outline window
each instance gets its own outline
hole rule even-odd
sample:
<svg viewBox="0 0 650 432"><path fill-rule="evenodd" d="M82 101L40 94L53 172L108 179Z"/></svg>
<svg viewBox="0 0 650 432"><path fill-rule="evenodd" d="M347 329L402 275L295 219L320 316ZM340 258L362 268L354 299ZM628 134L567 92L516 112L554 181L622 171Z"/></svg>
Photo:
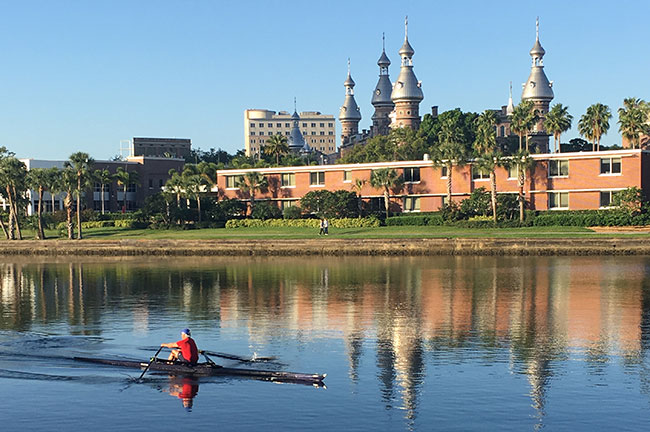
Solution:
<svg viewBox="0 0 650 432"><path fill-rule="evenodd" d="M148 184L149 182L149 189L153 189L153 179L149 179Z"/></svg>
<svg viewBox="0 0 650 432"><path fill-rule="evenodd" d="M136 192L136 184L134 183L130 183L127 187L127 192L132 192L130 193Z"/></svg>
<svg viewBox="0 0 650 432"><path fill-rule="evenodd" d="M549 200L548 205L549 209L568 209L569 205L569 196L568 192L550 192L548 196Z"/></svg>
<svg viewBox="0 0 650 432"><path fill-rule="evenodd" d="M601 158L600 161L600 174L621 174L621 158Z"/></svg>
<svg viewBox="0 0 650 432"><path fill-rule="evenodd" d="M326 125L324 123L320 123L320 127L324 127Z"/></svg>
<svg viewBox="0 0 650 432"><path fill-rule="evenodd" d="M328 127L333 127L333 123L328 123Z"/></svg>
<svg viewBox="0 0 650 432"><path fill-rule="evenodd" d="M311 134L312 135L316 135L316 131L312 131Z"/></svg>
<svg viewBox="0 0 650 432"><path fill-rule="evenodd" d="M288 131L284 133L286 134L284 135L289 136L290 134L290 132Z"/></svg>
<svg viewBox="0 0 650 432"><path fill-rule="evenodd" d="M307 127L307 123L302 123L302 127L305 128Z"/></svg>
<svg viewBox="0 0 650 432"><path fill-rule="evenodd" d="M403 206L403 211L406 212L419 212L420 210L420 198L418 197L412 197L406 196L408 197L404 197Z"/></svg>
<svg viewBox="0 0 650 432"><path fill-rule="evenodd" d="M518 177L518 168L516 165L512 165L508 167L508 179L517 179Z"/></svg>
<svg viewBox="0 0 650 432"><path fill-rule="evenodd" d="M101 183L94 183L94 187L93 191L96 193L101 193ZM107 185L105 186L105 190L109 188L106 187Z"/></svg>
<svg viewBox="0 0 650 432"><path fill-rule="evenodd" d="M292 207L296 205L297 200L281 200L280 202L280 206L281 210L283 210L289 207Z"/></svg>
<svg viewBox="0 0 650 432"><path fill-rule="evenodd" d="M352 178L351 173L351 171L344 171L343 176L343 182L351 182Z"/></svg>
<svg viewBox="0 0 650 432"><path fill-rule="evenodd" d="M420 168L404 168L403 171L404 182L411 183L420 182Z"/></svg>
<svg viewBox="0 0 650 432"><path fill-rule="evenodd" d="M273 127L273 124L272 123L268 123L268 127L271 128Z"/></svg>
<svg viewBox="0 0 650 432"><path fill-rule="evenodd" d="M549 177L565 176L569 176L569 160L549 160Z"/></svg>
<svg viewBox="0 0 650 432"><path fill-rule="evenodd" d="M505 126L500 126L500 135L498 136L502 137L505 137Z"/></svg>
<svg viewBox="0 0 650 432"><path fill-rule="evenodd" d="M250 127L253 128L255 127L255 123L250 123Z"/></svg>
<svg viewBox="0 0 650 432"><path fill-rule="evenodd" d="M489 179L489 173L487 170L474 166L472 166L472 179L475 180L485 180Z"/></svg>
<svg viewBox="0 0 650 432"><path fill-rule="evenodd" d="M276 127L280 128L281 126L282 128L282 123L276 123Z"/></svg>
<svg viewBox="0 0 650 432"><path fill-rule="evenodd" d="M259 123L259 127L264 127L264 123Z"/></svg>
<svg viewBox="0 0 650 432"><path fill-rule="evenodd" d="M226 176L226 188L229 189L233 189L238 188L237 184L238 184L242 176L240 175L234 175L230 176Z"/></svg>
<svg viewBox="0 0 650 432"><path fill-rule="evenodd" d="M290 123L285 123L285 127L291 127Z"/></svg>
<svg viewBox="0 0 650 432"><path fill-rule="evenodd" d="M264 134L264 131L260 131L259 134L261 136L265 135Z"/></svg>
<svg viewBox="0 0 650 432"><path fill-rule="evenodd" d="M329 131L328 133L329 135L333 135L335 133L333 131Z"/></svg>
<svg viewBox="0 0 650 432"><path fill-rule="evenodd" d="M325 183L325 172L313 172L311 173L310 174L310 185L315 186L323 186Z"/></svg>
<svg viewBox="0 0 650 432"><path fill-rule="evenodd" d="M441 169L441 178L445 178L448 177L448 170L447 166L442 166Z"/></svg>
<svg viewBox="0 0 650 432"><path fill-rule="evenodd" d="M255 131L251 131L250 134L251 136L255 136L256 132L255 134ZM263 132L260 133L263 134Z"/></svg>
<svg viewBox="0 0 650 432"><path fill-rule="evenodd" d="M163 186L163 179L159 179L159 188L162 188Z"/></svg>
<svg viewBox="0 0 650 432"><path fill-rule="evenodd" d="M325 133L326 132L322 131L321 130L320 135L325 135Z"/></svg>
<svg viewBox="0 0 650 432"><path fill-rule="evenodd" d="M316 123L311 123L311 127L316 127Z"/></svg>
<svg viewBox="0 0 650 432"><path fill-rule="evenodd" d="M281 182L281 186L284 187L291 187L295 186L295 173L283 173L282 175Z"/></svg>

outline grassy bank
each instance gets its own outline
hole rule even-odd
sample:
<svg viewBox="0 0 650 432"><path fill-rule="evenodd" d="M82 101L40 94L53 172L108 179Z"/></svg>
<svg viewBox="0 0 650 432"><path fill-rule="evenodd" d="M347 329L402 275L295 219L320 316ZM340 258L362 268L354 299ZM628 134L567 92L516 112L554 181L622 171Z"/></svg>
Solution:
<svg viewBox="0 0 650 432"><path fill-rule="evenodd" d="M650 237L649 231L619 230L609 230L595 231L591 229L579 227L537 227L482 229L439 226L389 226L372 228L352 228L330 229L330 234L326 239L387 239L430 238L553 238L628 237ZM83 232L85 239L173 239L184 240L253 239L310 239L319 238L318 230L306 228L269 228L265 227L257 228L178 230L159 230L107 227L87 229ZM58 232L52 231L46 233L50 240L58 238ZM22 235L27 239L34 238L34 233L28 230Z"/></svg>

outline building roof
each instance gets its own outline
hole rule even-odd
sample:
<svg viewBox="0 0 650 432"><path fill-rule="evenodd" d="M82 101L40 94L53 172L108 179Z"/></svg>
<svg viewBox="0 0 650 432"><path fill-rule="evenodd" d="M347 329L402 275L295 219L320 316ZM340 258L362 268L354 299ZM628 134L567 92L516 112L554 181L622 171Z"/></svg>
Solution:
<svg viewBox="0 0 650 432"><path fill-rule="evenodd" d="M537 19L536 26L536 40L534 45L530 52L532 60L531 72L527 81L523 87L522 96L522 100L528 99L550 101L555 97L552 88L552 84L545 75L543 63L543 58L545 51L539 41L539 19Z"/></svg>
<svg viewBox="0 0 650 432"><path fill-rule="evenodd" d="M358 106L354 97L354 93L353 88L355 84L352 78L349 69L347 78L344 83L344 85L346 88L346 94L344 102L340 109L339 118L340 121L361 120L361 115L360 110Z"/></svg>
<svg viewBox="0 0 650 432"><path fill-rule="evenodd" d="M300 130L298 125L300 117L295 110L291 118L293 123L288 140L288 145L291 151L298 151L302 149L305 144L304 138Z"/></svg>

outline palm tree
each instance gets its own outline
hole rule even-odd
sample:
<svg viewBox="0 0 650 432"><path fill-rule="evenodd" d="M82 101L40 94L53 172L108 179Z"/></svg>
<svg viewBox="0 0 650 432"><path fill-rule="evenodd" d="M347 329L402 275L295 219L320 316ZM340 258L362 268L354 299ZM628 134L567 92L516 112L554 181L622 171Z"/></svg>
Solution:
<svg viewBox="0 0 650 432"><path fill-rule="evenodd" d="M51 168L47 169L47 178L46 189L49 191L51 200L52 208L52 212L55 212L55 195L63 191L62 183L61 172L56 166Z"/></svg>
<svg viewBox="0 0 650 432"><path fill-rule="evenodd" d="M636 98L626 98L623 102L623 107L618 109L619 119L619 132L632 144L632 148L640 147L640 138L642 134L646 135L650 134L650 125L648 123L650 112L650 106L643 100Z"/></svg>
<svg viewBox="0 0 650 432"><path fill-rule="evenodd" d="M522 100L514 109L511 118L510 129L519 136L519 148L521 151L523 147L522 142L524 136L527 136L526 145L526 150L529 150L528 136L538 120L538 116L537 112L534 108L534 103L530 100Z"/></svg>
<svg viewBox="0 0 650 432"><path fill-rule="evenodd" d="M130 185L135 185L139 184L139 176L137 171L129 171L119 166L116 171L115 177L117 181L118 185L123 186L123 212L126 212L127 204L127 190Z"/></svg>
<svg viewBox="0 0 650 432"><path fill-rule="evenodd" d="M90 173L90 168L95 161L90 157L88 153L82 152L76 152L71 155L68 162L66 162L66 166L73 168L76 174L77 180L76 195L77 207L76 211L77 215L78 239L82 239L81 212L82 209L81 204L81 199L82 191L87 188L91 176Z"/></svg>
<svg viewBox="0 0 650 432"><path fill-rule="evenodd" d="M527 150L519 150L512 155L509 159L503 161L509 167L516 167L518 176L518 181L519 191L518 196L520 215L520 221L524 222L525 215L524 211L525 203L524 188L525 184L526 174L534 165L534 159L532 158Z"/></svg>
<svg viewBox="0 0 650 432"><path fill-rule="evenodd" d="M390 189L400 189L403 182L402 177L394 169L386 168L371 171L370 183L372 187L383 190L386 217L388 218L390 210Z"/></svg>
<svg viewBox="0 0 650 432"><path fill-rule="evenodd" d="M106 185L111 185L115 178L113 174L107 169L100 170L95 170L94 175L95 181L101 184L100 190L101 210L101 214L105 214L105 202L104 198L105 194L105 189Z"/></svg>
<svg viewBox="0 0 650 432"><path fill-rule="evenodd" d="M256 171L248 172L241 177L237 183L237 187L245 193L249 194L251 201L251 215L254 208L255 200L255 196L257 191L264 191L268 186L268 181L266 177L260 173Z"/></svg>
<svg viewBox="0 0 650 432"><path fill-rule="evenodd" d="M25 164L13 156L13 153L8 152L5 148L0 148L0 182L2 193L9 205L9 214L8 233L10 239L14 240L14 229L18 239L22 240L22 235L19 222L18 202L22 200L27 188L26 182L27 172Z"/></svg>
<svg viewBox="0 0 650 432"><path fill-rule="evenodd" d="M600 103L596 103L587 108L586 112L580 119L578 125L579 133L583 136L592 141L593 145L593 151L599 151L601 137L606 134L610 127L609 122L612 116L609 106Z"/></svg>
<svg viewBox="0 0 650 432"><path fill-rule="evenodd" d="M44 240L45 238L42 219L43 199L43 194L49 180L48 169L42 168L34 168L29 171L27 177L27 182L31 190L38 190L38 201L37 216L38 226L36 235L37 239Z"/></svg>
<svg viewBox="0 0 650 432"><path fill-rule="evenodd" d="M477 126L476 139L475 137L474 148L479 157L475 161L475 166L481 169L489 172L491 188L491 200L493 216L494 221L497 222L496 175L495 171L500 162L500 155L497 151L496 134L496 115L494 111L486 110L476 120Z"/></svg>
<svg viewBox="0 0 650 432"><path fill-rule="evenodd" d="M460 166L465 164L467 159L467 150L462 126L452 118L448 118L442 122L440 130L438 134L439 145L433 150L433 160L439 166L445 167L447 171L447 203L451 205L452 193L452 171L454 165Z"/></svg>
<svg viewBox="0 0 650 432"><path fill-rule="evenodd" d="M76 173L72 167L65 167L61 172L61 189L65 192L64 205L66 212L66 219L68 238L71 241L74 237L74 225L72 220L73 195L77 181Z"/></svg>
<svg viewBox="0 0 650 432"><path fill-rule="evenodd" d="M361 192L363 188L367 182L367 180L358 178L355 178L351 185L353 189L357 192L358 198L358 214L360 218L362 214L362 197Z"/></svg>
<svg viewBox="0 0 650 432"><path fill-rule="evenodd" d="M276 165L279 165L279 157L289 152L288 141L286 136L279 134L275 134L268 138L262 150L267 154L271 155L275 155L276 159Z"/></svg>
<svg viewBox="0 0 650 432"><path fill-rule="evenodd" d="M198 217L198 222L201 222L202 218L201 211L201 196L204 194L209 192L216 181L216 174L217 168L216 164L203 161L198 164L186 164L182 173L179 185L185 188L186 193L197 201Z"/></svg>
<svg viewBox="0 0 650 432"><path fill-rule="evenodd" d="M566 107L561 104L554 104L546 116L544 123L545 129L552 133L554 137L555 151L560 153L560 144L561 134L569 130L572 125L573 116L568 113L568 107Z"/></svg>

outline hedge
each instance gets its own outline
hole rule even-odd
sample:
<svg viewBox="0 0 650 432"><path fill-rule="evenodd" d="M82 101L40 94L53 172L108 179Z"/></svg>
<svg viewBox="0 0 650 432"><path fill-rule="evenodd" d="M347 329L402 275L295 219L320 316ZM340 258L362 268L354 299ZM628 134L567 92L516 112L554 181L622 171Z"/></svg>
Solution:
<svg viewBox="0 0 650 432"><path fill-rule="evenodd" d="M437 226L446 224L443 218L440 214L408 214L410 215L397 216L386 218L385 223L388 226Z"/></svg>
<svg viewBox="0 0 650 432"><path fill-rule="evenodd" d="M541 212L534 217L533 225L538 226L578 226L582 227L595 226L615 226L638 225L644 225L650 222L648 215L638 214L634 215L618 210L586 210L582 211L553 211Z"/></svg>
<svg viewBox="0 0 650 432"><path fill-rule="evenodd" d="M231 219L226 222L226 228L270 227L291 227L318 228L320 221L317 219L270 219L266 220L254 219ZM376 227L380 226L380 222L377 218L371 217L365 218L351 218L329 219L329 227L334 228L349 228Z"/></svg>

